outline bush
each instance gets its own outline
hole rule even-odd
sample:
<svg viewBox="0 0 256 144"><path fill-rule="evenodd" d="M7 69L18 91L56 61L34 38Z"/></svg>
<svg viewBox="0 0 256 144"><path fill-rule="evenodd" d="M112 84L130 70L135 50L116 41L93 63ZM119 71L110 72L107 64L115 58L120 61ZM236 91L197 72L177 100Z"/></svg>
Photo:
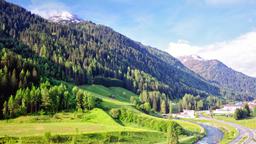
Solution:
<svg viewBox="0 0 256 144"><path fill-rule="evenodd" d="M110 115L113 117L111 118L118 119L120 115L120 110L118 109L111 109L110 111Z"/></svg>
<svg viewBox="0 0 256 144"><path fill-rule="evenodd" d="M149 116L145 116L137 113L137 112L124 108L123 107L120 111L120 113L119 120L123 121L137 124L141 126L149 128L155 130L165 132L167 132L168 128L171 127L175 127L176 130L179 135L182 134L186 134L186 132L179 124L175 122L170 120L154 118Z"/></svg>
<svg viewBox="0 0 256 144"><path fill-rule="evenodd" d="M235 110L234 117L235 120L238 120L246 118L248 114L246 110L245 109L241 109L239 108Z"/></svg>
<svg viewBox="0 0 256 144"><path fill-rule="evenodd" d="M234 119L238 120L246 118L251 116L251 111L248 105L249 104L245 104L243 108L242 109L240 108L241 109L236 109L234 115Z"/></svg>

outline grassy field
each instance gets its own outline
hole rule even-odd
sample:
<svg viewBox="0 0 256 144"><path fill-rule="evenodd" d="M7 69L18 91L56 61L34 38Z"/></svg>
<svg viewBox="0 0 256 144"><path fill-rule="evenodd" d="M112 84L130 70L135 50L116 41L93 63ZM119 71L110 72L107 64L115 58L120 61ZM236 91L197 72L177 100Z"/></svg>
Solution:
<svg viewBox="0 0 256 144"><path fill-rule="evenodd" d="M161 118L159 118L144 114L137 110L133 108L131 104L129 103L131 95L132 96L137 96L137 95L123 88L117 87L106 87L99 85L86 85L79 88L81 88L87 91L88 91L95 96L103 99L103 105L107 108L111 107L112 108L117 108L124 107L124 106L128 109L132 109L133 111L146 118L157 119L159 119L164 120ZM171 120L176 122L179 124L185 129L194 133L197 133L193 136L187 136L185 137L181 136L180 138L180 142L183 143L187 144L192 143L198 139L198 137L202 137L205 133L203 128L199 125L190 122L179 120ZM142 127L136 124L132 123L122 123L125 125L129 127L137 127L135 128L149 129L146 127ZM163 119L167 122L169 120Z"/></svg>
<svg viewBox="0 0 256 144"><path fill-rule="evenodd" d="M86 113L58 113L52 116L22 116L15 119L9 120L0 121L0 136L8 135L9 136L18 136L16 137L25 136L37 136L42 135L47 132L51 132L53 134L76 134L77 132L82 133L108 132L119 131L143 131L145 130L134 128L124 127L117 123L107 114L102 110L96 108Z"/></svg>
<svg viewBox="0 0 256 144"><path fill-rule="evenodd" d="M55 138L59 140L55 140L57 143L65 139L63 142L69 143L75 138L82 143L89 143L89 141L93 142L102 143L111 142L134 143L139 142L138 140L143 140L147 143L157 142L166 140L166 135L160 132L148 129L143 129L125 126L120 125L110 117L107 113L100 109L96 108L92 110L85 113L58 113L52 116L24 116L9 120L0 121L0 142L7 141L9 137L16 137L11 139L10 143L20 142L21 141L24 143L45 143L45 136L48 132L51 136L48 139L53 142Z"/></svg>
<svg viewBox="0 0 256 144"><path fill-rule="evenodd" d="M82 86L81 88L86 90L100 95L105 97L106 99L106 97L117 100L130 103L130 97L133 96L137 96L136 94L123 88L117 87L109 87L109 88L99 85L84 85L86 86Z"/></svg>
<svg viewBox="0 0 256 144"><path fill-rule="evenodd" d="M256 117L252 118L245 119L241 120L236 120L232 117L220 116L214 116L214 118L221 120L222 120L235 123L243 126L246 127L254 129L256 129Z"/></svg>
<svg viewBox="0 0 256 144"><path fill-rule="evenodd" d="M143 140L143 143L166 143L167 138L165 133L133 123L120 123L114 120L107 112L112 108L124 108L132 110L136 113L150 120L160 120L165 123L171 120L154 117L143 113L135 109L129 102L130 96L135 96L137 95L123 88L113 87L108 88L100 85L92 85L90 86L84 86L80 87L93 95L100 98L104 101L102 103L103 109L97 108L83 113L79 112L62 112L52 115L39 115L21 116L14 119L0 121L0 143L15 143L19 142L26 143L141 143ZM183 121L175 120L175 121L188 131L193 132L189 136L183 135L180 136L180 142L184 144L194 143L198 138L204 134L201 126L192 123Z"/></svg>

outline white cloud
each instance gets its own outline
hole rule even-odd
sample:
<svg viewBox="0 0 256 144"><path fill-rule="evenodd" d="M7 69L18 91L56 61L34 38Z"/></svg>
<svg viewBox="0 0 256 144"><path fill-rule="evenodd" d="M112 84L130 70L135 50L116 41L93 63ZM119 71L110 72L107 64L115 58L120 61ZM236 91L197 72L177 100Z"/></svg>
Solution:
<svg viewBox="0 0 256 144"><path fill-rule="evenodd" d="M46 0L42 1L36 0L31 0L32 4L29 6L28 5L29 10L33 13L41 16L46 19L50 17L64 12L69 13L70 11L68 7L63 3L55 1L50 1Z"/></svg>
<svg viewBox="0 0 256 144"><path fill-rule="evenodd" d="M234 5L249 4L255 4L255 0L204 0L206 4L213 5Z"/></svg>
<svg viewBox="0 0 256 144"><path fill-rule="evenodd" d="M178 42L170 42L168 48L169 49L165 50L175 57L187 55L198 55L206 59L217 59L221 61L234 69L244 73L248 75L256 77L256 32L249 32L239 37L232 40L228 41L219 42L203 46L196 46L192 45L188 42L183 40L179 40Z"/></svg>
<svg viewBox="0 0 256 144"><path fill-rule="evenodd" d="M211 4L218 5L222 5L225 4L223 5L230 4L236 4L240 3L244 1L248 1L246 0L205 0L207 2L205 3Z"/></svg>

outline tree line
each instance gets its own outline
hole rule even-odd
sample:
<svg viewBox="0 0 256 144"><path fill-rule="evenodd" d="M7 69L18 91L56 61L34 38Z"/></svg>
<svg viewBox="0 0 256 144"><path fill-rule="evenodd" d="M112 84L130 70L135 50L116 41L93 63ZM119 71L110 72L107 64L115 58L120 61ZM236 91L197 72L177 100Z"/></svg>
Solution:
<svg viewBox="0 0 256 144"><path fill-rule="evenodd" d="M10 95L14 95L17 90L17 89L24 88L34 85L37 85L39 81L40 77L40 73L39 73L37 68L34 64L33 62L28 59L24 59L19 55L16 54L12 52L7 49L0 49L0 58L1 56L0 63L0 92L1 90L0 96L1 100L0 101L0 119L2 116L3 103L9 99Z"/></svg>
<svg viewBox="0 0 256 144"><path fill-rule="evenodd" d="M41 113L46 114L52 114L61 111L69 111L76 110L81 111L90 110L96 107L100 107L101 99L95 97L91 95L91 94L76 87L75 86L72 90L62 83L58 85L53 85L48 81L43 82L37 87L33 85L31 87L23 88L18 89L15 95L11 95L8 100L4 101L3 108L3 114L4 118L11 118L16 117L21 115Z"/></svg>
<svg viewBox="0 0 256 144"><path fill-rule="evenodd" d="M170 113L178 113L183 111L184 109L189 110L198 110L196 111L203 110L209 110L216 109L221 107L223 103L223 100L215 96L211 96L211 95L205 98L202 98L202 97L198 95L199 96L194 96L190 94L185 94L182 99L175 103L176 102L170 102L170 106L169 109Z"/></svg>

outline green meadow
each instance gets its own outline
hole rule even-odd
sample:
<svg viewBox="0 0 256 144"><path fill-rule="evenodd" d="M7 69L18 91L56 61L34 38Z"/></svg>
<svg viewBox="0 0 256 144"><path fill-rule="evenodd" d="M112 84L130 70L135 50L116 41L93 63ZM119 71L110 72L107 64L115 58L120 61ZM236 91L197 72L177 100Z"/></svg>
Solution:
<svg viewBox="0 0 256 144"><path fill-rule="evenodd" d="M89 111L81 112L74 111L66 112L61 112L51 115L44 115L42 114L22 116L13 119L3 120L0 121L0 143L20 143L18 142L27 143L142 143L167 143L167 136L162 127L171 123L175 122L182 126L190 134L178 136L181 143L192 143L196 141L205 134L201 126L186 121L178 120L169 120L148 115L137 110L133 106L129 101L131 96L135 96L137 95L123 88L113 87L108 88L100 85L90 85L88 86L81 86L80 88L90 93L94 96L102 99L102 108L95 108ZM120 120L114 119L110 116L109 111L112 108L118 108L128 112L132 112L137 119L146 120L143 122L137 122L130 120ZM150 127L150 123L154 123L154 127Z"/></svg>

